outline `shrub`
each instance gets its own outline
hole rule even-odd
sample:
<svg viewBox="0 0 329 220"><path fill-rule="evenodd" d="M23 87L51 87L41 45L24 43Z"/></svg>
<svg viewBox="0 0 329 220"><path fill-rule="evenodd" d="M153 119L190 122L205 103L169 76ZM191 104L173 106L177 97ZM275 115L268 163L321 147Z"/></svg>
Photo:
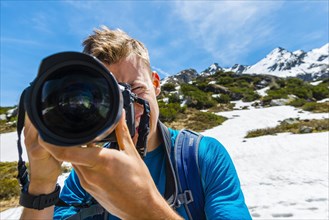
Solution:
<svg viewBox="0 0 329 220"><path fill-rule="evenodd" d="M159 119L163 122L171 122L175 120L177 116L178 113L182 113L187 109L183 107L182 106L181 108L179 103L172 103L166 104L163 102L159 102L159 106L160 110Z"/></svg>
<svg viewBox="0 0 329 220"><path fill-rule="evenodd" d="M329 97L329 90L327 86L328 85L321 84L320 85L314 86L312 89L313 97L317 100L321 100Z"/></svg>
<svg viewBox="0 0 329 220"><path fill-rule="evenodd" d="M228 85L234 82L234 79L231 77L226 77L228 76L224 77L220 77L217 81L217 84L224 85Z"/></svg>
<svg viewBox="0 0 329 220"><path fill-rule="evenodd" d="M276 84L277 84L279 88L284 88L286 86L286 82L285 79L278 79L276 80Z"/></svg>
<svg viewBox="0 0 329 220"><path fill-rule="evenodd" d="M243 94L243 96L242 101L247 102L255 101L256 100L260 98L260 95L254 92L251 92Z"/></svg>
<svg viewBox="0 0 329 220"><path fill-rule="evenodd" d="M176 93L172 93L174 94L169 94L168 99L169 103L180 103L180 99L178 94Z"/></svg>
<svg viewBox="0 0 329 220"><path fill-rule="evenodd" d="M267 95L268 96L263 96L261 99L261 104L264 106L269 105L273 99L272 97Z"/></svg>
<svg viewBox="0 0 329 220"><path fill-rule="evenodd" d="M298 78L290 77L292 78L288 78L286 81L286 86L289 87L300 87L304 85L305 84L304 81Z"/></svg>
<svg viewBox="0 0 329 220"><path fill-rule="evenodd" d="M163 85L162 84L161 89L164 91L168 91L168 92L172 91L176 91L175 90L176 85L172 83L167 83Z"/></svg>
<svg viewBox="0 0 329 220"><path fill-rule="evenodd" d="M321 103L312 102L308 102L306 103L302 106L302 108L303 110L308 111L319 113L328 113L329 111L329 102Z"/></svg>
<svg viewBox="0 0 329 220"><path fill-rule="evenodd" d="M260 137L258 136L269 135L274 135L278 133L289 132L296 134L303 133L321 132L329 130L329 126L328 119L313 119L315 120L310 120L298 121L295 123L290 124L288 123L282 123L279 125L275 127L260 129L253 130L248 132L245 138ZM309 128L307 129L304 128Z"/></svg>
<svg viewBox="0 0 329 220"><path fill-rule="evenodd" d="M200 89L202 91L209 91L209 87L208 89L209 85L207 82L202 82L200 83L199 83L196 85L198 89Z"/></svg>
<svg viewBox="0 0 329 220"><path fill-rule="evenodd" d="M230 96L231 100L238 100L242 99L244 102L248 102L253 101L260 98L260 96L256 93L255 93L253 89L249 87L234 87L230 88L231 93Z"/></svg>
<svg viewBox="0 0 329 220"><path fill-rule="evenodd" d="M288 95L286 90L282 88L278 89L271 89L267 91L268 96L272 98L270 99L276 99L287 98L287 94Z"/></svg>
<svg viewBox="0 0 329 220"><path fill-rule="evenodd" d="M307 99L313 98L312 97L312 90L310 88L304 87L294 87L296 88L292 88L288 90L289 93L295 95L300 98Z"/></svg>
<svg viewBox="0 0 329 220"><path fill-rule="evenodd" d="M300 107L304 105L306 102L306 100L304 99L299 98L294 100L293 100L287 104L295 107Z"/></svg>
<svg viewBox="0 0 329 220"><path fill-rule="evenodd" d="M226 104L230 102L231 100L230 96L227 94L221 94L219 97L215 98L219 103L223 103Z"/></svg>
<svg viewBox="0 0 329 220"><path fill-rule="evenodd" d="M207 93L202 91L194 86L186 84L182 84L181 87L181 91L184 95L186 100L187 99L188 100L187 105L189 107L200 109L206 109L211 107L215 105L216 103L216 101L211 97L211 93Z"/></svg>
<svg viewBox="0 0 329 220"><path fill-rule="evenodd" d="M188 119L188 124L186 125L187 127L188 128L198 132L203 131L207 129L209 129L219 125L223 123L227 118L213 114L215 113L197 111L197 112L191 115Z"/></svg>

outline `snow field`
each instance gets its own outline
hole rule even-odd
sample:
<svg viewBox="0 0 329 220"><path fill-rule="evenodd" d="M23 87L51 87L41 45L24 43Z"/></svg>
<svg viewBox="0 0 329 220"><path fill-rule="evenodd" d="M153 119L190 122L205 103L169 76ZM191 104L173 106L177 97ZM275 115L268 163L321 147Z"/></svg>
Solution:
<svg viewBox="0 0 329 220"><path fill-rule="evenodd" d="M230 154L236 167L247 204L254 219L328 219L328 160L329 132L305 134L294 134L284 133L273 136L263 136L255 138L244 138L248 131L259 128L274 127L286 118L317 119L325 118L329 120L329 113L316 114L299 110L289 106L279 106L275 107L256 109L252 107L248 110L238 110L216 113L229 118L222 125L206 131L202 135L209 135L219 140L226 148ZM18 159L16 145L16 133L0 134L1 144L0 161L14 161ZM18 219L22 210L20 206L0 213L0 219ZM66 175L59 178L59 183L63 184ZM236 103L239 107L251 104L245 103ZM26 153L24 159L27 160Z"/></svg>

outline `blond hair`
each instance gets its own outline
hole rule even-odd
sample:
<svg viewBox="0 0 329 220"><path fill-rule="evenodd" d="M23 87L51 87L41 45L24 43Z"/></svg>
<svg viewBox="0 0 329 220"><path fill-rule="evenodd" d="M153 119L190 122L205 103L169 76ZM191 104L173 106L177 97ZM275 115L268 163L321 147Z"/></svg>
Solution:
<svg viewBox="0 0 329 220"><path fill-rule="evenodd" d="M86 38L83 42L84 47L83 52L94 56L104 63L109 64L113 64L118 62L122 59L127 57L133 53L137 55L142 58L147 65L150 66L150 61L148 51L144 44L137 40L132 38L125 32L119 29L111 30L105 26L101 26L101 29L95 29L93 34Z"/></svg>

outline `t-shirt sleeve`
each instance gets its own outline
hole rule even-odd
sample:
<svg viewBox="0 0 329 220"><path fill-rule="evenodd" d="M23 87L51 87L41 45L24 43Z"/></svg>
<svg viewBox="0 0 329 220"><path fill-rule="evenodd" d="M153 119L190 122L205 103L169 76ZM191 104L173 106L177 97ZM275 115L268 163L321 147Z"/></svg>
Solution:
<svg viewBox="0 0 329 220"><path fill-rule="evenodd" d="M62 190L60 194L60 198L68 204L85 204L87 203L86 198L90 197L87 193L81 186L77 175L73 169L70 174L66 180ZM66 218L75 214L80 210L72 206L66 207L59 206L55 206L54 217L53 219L66 219Z"/></svg>
<svg viewBox="0 0 329 220"><path fill-rule="evenodd" d="M245 203L244 197L240 186L240 182L233 163L228 153L222 144L213 138L207 137L203 137L199 146L199 164L205 197L205 211L207 219L251 219L249 211Z"/></svg>

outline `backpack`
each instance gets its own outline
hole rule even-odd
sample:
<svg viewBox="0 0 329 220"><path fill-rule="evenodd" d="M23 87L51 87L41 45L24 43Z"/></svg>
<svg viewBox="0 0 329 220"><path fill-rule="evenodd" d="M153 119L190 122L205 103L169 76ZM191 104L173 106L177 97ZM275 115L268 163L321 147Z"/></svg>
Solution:
<svg viewBox="0 0 329 220"><path fill-rule="evenodd" d="M165 127L160 121L159 123L160 130L163 136L163 140L167 150L167 154L171 156L171 160L168 164L174 164L175 168L175 172L178 192L175 204L173 208L177 208L184 204L184 206L189 219L206 219L204 211L204 194L201 179L201 175L198 162L198 151L200 142L203 136L201 134L188 130L181 130L176 137L175 142L174 148L174 152L171 152L171 136L167 127ZM168 170L167 173L167 180L168 178Z"/></svg>

